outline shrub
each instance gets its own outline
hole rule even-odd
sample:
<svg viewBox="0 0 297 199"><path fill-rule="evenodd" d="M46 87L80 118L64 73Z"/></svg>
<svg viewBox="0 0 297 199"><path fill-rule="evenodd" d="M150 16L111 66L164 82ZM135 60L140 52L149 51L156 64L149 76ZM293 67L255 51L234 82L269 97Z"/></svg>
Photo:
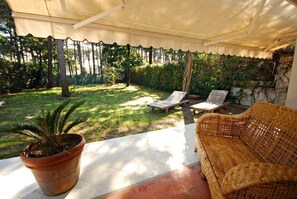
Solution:
<svg viewBox="0 0 297 199"><path fill-rule="evenodd" d="M27 88L27 77L24 72L26 67L25 65L12 62L6 60L0 59L0 94L11 92L16 92L22 90L22 89Z"/></svg>
<svg viewBox="0 0 297 199"><path fill-rule="evenodd" d="M213 89L222 89L230 91L233 86L239 86L244 87L249 86L251 81L255 82L264 81L270 85L274 85L275 65L272 60L266 60L247 58L233 56L217 55L202 53L193 53L193 69L189 92L192 94L197 94L204 98L206 98ZM163 65L149 65L135 68L132 73L131 78L131 82L162 90L171 91L176 90L181 90L183 81L185 63L181 60L180 62L170 63L166 63Z"/></svg>
<svg viewBox="0 0 297 199"><path fill-rule="evenodd" d="M38 63L29 62L25 64L21 64L16 62L8 61L9 60L0 59L0 94L20 91L24 89L27 89L36 88L40 86L40 84L45 85L45 83L47 79L45 71L43 71L43 77L41 81L40 76L40 71ZM45 67L43 67L43 70L45 70Z"/></svg>
<svg viewBox="0 0 297 199"><path fill-rule="evenodd" d="M184 64L180 63L167 63L163 65L149 65L145 67L137 67L137 68L133 70L131 77L131 81L135 83L136 83L157 89L162 90L168 91L177 90L181 90L182 85L184 68Z"/></svg>
<svg viewBox="0 0 297 199"><path fill-rule="evenodd" d="M123 70L118 68L112 67L107 67L103 69L103 75L104 81L106 84L107 85L114 85L116 81L117 80L121 80L123 78L121 73L122 71Z"/></svg>

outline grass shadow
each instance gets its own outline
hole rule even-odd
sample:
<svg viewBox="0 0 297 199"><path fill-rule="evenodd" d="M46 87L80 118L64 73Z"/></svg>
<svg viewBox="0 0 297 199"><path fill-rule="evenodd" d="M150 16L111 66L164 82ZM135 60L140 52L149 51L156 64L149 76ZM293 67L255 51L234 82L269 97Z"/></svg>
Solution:
<svg viewBox="0 0 297 199"><path fill-rule="evenodd" d="M109 87L102 85L76 86L73 90L71 100L85 100L85 104L77 109L77 112L71 117L75 118L78 115L88 114L90 117L86 123L74 128L72 132L82 134L86 137L87 142L92 142L115 137L135 134L170 127L181 121L183 117L181 111L171 111L170 114L152 114L146 104L158 100L163 99L169 95L168 93L151 89L142 86L132 85L128 88L123 84L119 84ZM1 96L1 101L5 101L5 105L1 107L0 118L0 128L14 123L23 122L32 122L36 116L42 111L40 109L51 110L65 100L69 100L60 96L61 88L54 88L49 90L35 91L29 91ZM0 157L4 158L19 155L19 145L16 141L24 139L18 135L7 133L0 135ZM15 146L15 154L13 151L13 146ZM25 140L26 143L32 140Z"/></svg>

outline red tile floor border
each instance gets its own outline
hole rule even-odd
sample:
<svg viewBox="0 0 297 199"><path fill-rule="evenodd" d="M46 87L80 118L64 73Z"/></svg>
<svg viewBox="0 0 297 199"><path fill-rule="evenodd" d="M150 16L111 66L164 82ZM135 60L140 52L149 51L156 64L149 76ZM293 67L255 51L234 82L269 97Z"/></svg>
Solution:
<svg viewBox="0 0 297 199"><path fill-rule="evenodd" d="M192 165L173 171L159 177L154 178L122 190L115 192L109 194L102 198L106 199L211 199L209 188L207 182L201 179L201 167L200 162Z"/></svg>

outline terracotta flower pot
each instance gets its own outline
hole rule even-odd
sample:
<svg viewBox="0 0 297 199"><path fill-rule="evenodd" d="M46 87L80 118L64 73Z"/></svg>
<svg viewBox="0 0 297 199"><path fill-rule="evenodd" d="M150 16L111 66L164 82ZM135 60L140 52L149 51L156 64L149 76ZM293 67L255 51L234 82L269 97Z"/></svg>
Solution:
<svg viewBox="0 0 297 199"><path fill-rule="evenodd" d="M54 155L47 157L35 158L25 157L24 152L20 153L20 157L26 167L30 168L39 186L44 194L50 196L58 195L67 191L74 187L77 182L79 178L80 168L80 162L81 154L83 150L85 144L85 140L83 136L76 134L69 134L65 136L69 136L74 139L80 139L80 142L74 147L64 152ZM25 151L32 145L29 145L23 150Z"/></svg>

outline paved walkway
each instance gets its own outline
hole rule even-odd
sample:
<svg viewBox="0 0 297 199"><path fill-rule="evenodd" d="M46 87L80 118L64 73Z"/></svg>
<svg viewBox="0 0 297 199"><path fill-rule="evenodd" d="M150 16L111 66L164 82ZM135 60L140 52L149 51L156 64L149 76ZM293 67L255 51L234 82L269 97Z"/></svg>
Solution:
<svg viewBox="0 0 297 199"><path fill-rule="evenodd" d="M98 198L108 193L123 189L157 176L163 175L171 171L182 168L187 165L191 165L199 161L199 155L194 153L195 137L195 124L183 125L182 124L177 127L171 128L145 133L86 144L81 161L81 172L80 179L75 187L67 193L54 197L47 197L42 194L34 178L29 169L25 168L18 157L8 159L0 160L0 184L1 190L0 199L11 198L26 198L30 199L39 198L49 198L53 199L68 198L74 199L79 198Z"/></svg>

